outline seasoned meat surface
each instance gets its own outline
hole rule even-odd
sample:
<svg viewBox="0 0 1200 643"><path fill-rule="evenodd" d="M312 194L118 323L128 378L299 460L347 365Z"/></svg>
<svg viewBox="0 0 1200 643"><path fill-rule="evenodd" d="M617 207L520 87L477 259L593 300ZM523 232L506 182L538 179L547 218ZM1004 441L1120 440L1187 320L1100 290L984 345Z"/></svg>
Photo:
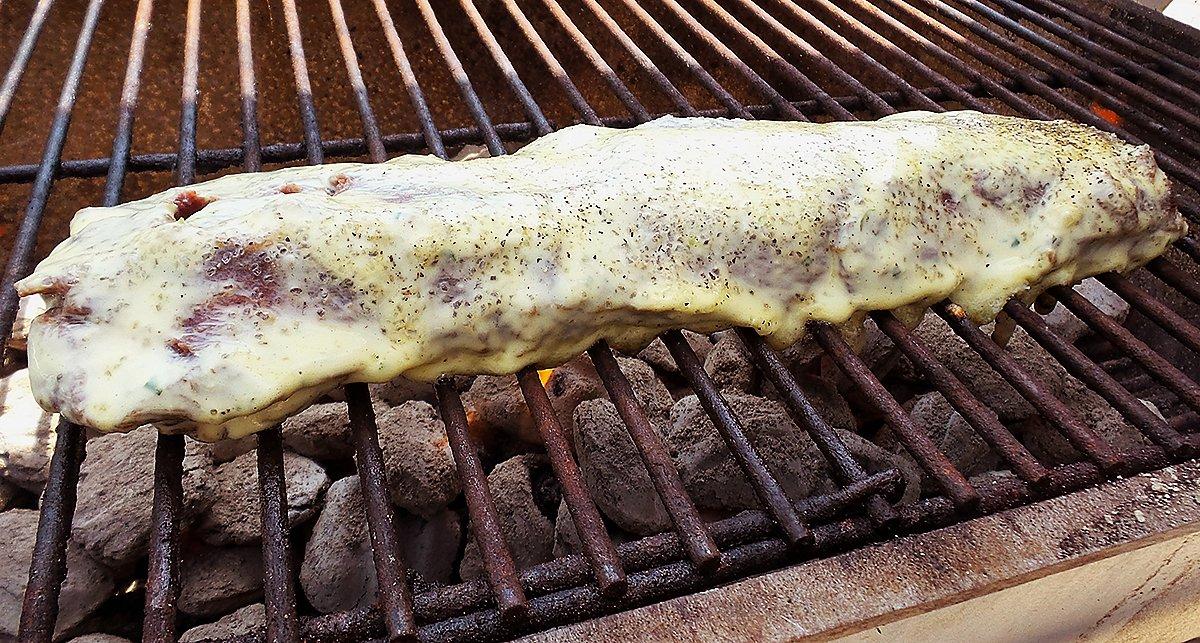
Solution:
<svg viewBox="0 0 1200 643"><path fill-rule="evenodd" d="M703 332L736 325L749 326L780 347L800 339L809 320L826 320L852 330L868 310L891 309L915 318L930 304L950 297L979 321L989 320L1012 295L1029 299L1051 285L1070 284L1092 274L1135 267L1159 254L1186 230L1149 148L1126 145L1110 135L1070 122L1040 122L968 112L935 114L913 112L864 123L815 124L666 117L626 131L578 125L540 139L510 156L453 163L410 155L382 164L339 164L225 177L115 207L83 209L72 223L71 234L17 289L46 296L52 307L34 322L29 337L30 373L38 402L74 421L105 431L126 430L150 421L209 440L240 436L274 424L341 383L407 377L426 380L453 373L501 373L561 363L603 337L616 347L635 350L666 328L684 327Z"/></svg>

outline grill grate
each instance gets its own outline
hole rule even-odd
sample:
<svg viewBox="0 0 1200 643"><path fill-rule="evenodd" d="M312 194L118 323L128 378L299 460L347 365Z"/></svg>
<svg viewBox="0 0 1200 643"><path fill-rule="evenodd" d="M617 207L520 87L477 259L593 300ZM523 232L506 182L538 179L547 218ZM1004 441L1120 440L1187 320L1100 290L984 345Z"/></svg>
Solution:
<svg viewBox="0 0 1200 643"><path fill-rule="evenodd" d="M0 291L0 332L7 338L18 310L12 283L30 271L38 231L57 178L106 176L103 203L118 203L127 174L173 170L178 185L229 166L257 172L264 164L363 155L378 163L391 152L424 150L445 158L448 146L482 142L493 155L505 154L505 143L538 137L569 121L628 127L653 116L630 85L641 75L675 113L762 118L854 120L909 109L941 110L948 104L1038 118L1067 117L1113 132L1128 141L1153 143L1159 163L1181 187L1180 210L1199 222L1200 118L1196 114L1199 60L1129 23L1073 0L762 0L580 0L568 9L555 0L498 1L516 30L506 36L469 0L452 3L371 1L373 10L420 127L418 132L385 134L374 111L341 0L328 0L329 14L362 128L361 139L322 140L296 0L281 0L303 141L261 146L250 0L236 2L236 32L243 142L239 148L198 149L202 0L187 0L178 152L132 155L134 124L154 0L138 1L110 157L64 160L64 145L104 1L89 0L40 163L0 166L0 182L32 185ZM1103 479L1192 457L1199 446L1194 415L1163 421L1085 353L1052 332L1039 315L1013 301L1004 310L1071 373L1097 392L1157 446L1118 454L948 301L936 309L952 328L1087 457L1085 462L1049 468L1039 462L971 391L888 312L873 315L878 325L1019 476L972 488L831 326L812 326L818 343L885 419L944 495L896 508L886 498L900 480L895 470L868 475L817 412L777 354L752 332L738 333L766 378L782 393L788 411L820 448L842 488L826 496L788 500L682 335L672 331L662 337L766 508L705 525L685 491L671 459L604 342L588 351L671 517L676 531L614 546L588 493L535 371L518 376L585 551L518 572L502 535L456 388L446 380L436 390L486 572L485 578L413 596L400 555L367 386L345 387L378 579L379 599L375 608L319 617L298 617L287 535L281 440L278 429L262 432L258 442L268 640L352 638L496 639L692 591L789 561L851 547L894 532L917 531L1075 490ZM81 426L60 424L21 621L22 640L51 640L84 443ZM156 453L153 516L144 628L144 640L175 640L183 438L161 435ZM1200 412L1200 387L1180 369L1071 289L1049 293L1195 412ZM391 13L402 4L403 20L421 18L475 125L441 131ZM477 39L470 53L489 59L528 121L495 123L445 29L449 14L469 25ZM1200 352L1200 330L1145 291L1121 276L1108 275L1103 283L1190 349ZM39 0L0 89L0 134L54 2ZM575 113L546 115L510 58L517 45L531 49ZM582 67L567 56L578 56L628 115L613 115L592 105L566 67ZM1148 271L1196 303L1200 288L1173 260L1158 259ZM599 33L634 64L620 73L584 30ZM722 107L699 110L688 97L697 88ZM1186 238L1178 247L1193 260L1200 258L1195 242Z"/></svg>

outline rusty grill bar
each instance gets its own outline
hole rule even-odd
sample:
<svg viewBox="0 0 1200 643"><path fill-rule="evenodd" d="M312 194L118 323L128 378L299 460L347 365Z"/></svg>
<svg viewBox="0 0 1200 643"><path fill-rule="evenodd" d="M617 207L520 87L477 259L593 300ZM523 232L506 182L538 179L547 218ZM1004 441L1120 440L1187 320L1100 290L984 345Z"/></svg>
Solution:
<svg viewBox="0 0 1200 643"><path fill-rule="evenodd" d="M110 157L63 160L66 136L104 1L89 0L39 164L0 166L0 182L32 185L0 290L0 336L10 334L18 306L12 284L30 270L36 236L57 178L105 176L104 204L117 204L128 174L174 169L177 185L192 183L197 174L235 166L257 172L266 163L365 155L379 163L392 151L423 151L447 158L447 146L482 142L493 155L505 154L505 142L526 141L574 121L626 127L652 118L648 99L670 105L676 114L846 121L909 109L941 110L955 106L1039 118L1068 117L1153 146L1160 164L1180 186L1179 207L1193 223L1199 223L1200 118L1196 117L1199 60L1146 31L1073 0L591 0L502 0L503 13L561 91L574 114L547 113L513 64L514 48L471 0L450 3L370 1L389 56L419 122L419 132L385 133L376 116L341 0L328 0L329 16L363 131L361 139L325 140L321 136L297 2L281 0L303 141L261 146L249 0L236 2L236 31L243 141L241 148L197 149L202 0L188 0L185 20L178 152L131 155L144 55L153 17L153 0L138 0ZM705 525L683 488L678 471L604 342L588 351L672 520L675 531L615 546L587 491L536 372L527 369L518 376L583 544L583 552L517 571L495 518L496 511L452 381L438 382L437 393L487 577L413 595L400 551L367 386L351 384L345 390L379 585L376 607L319 617L298 616L287 536L287 511L279 429L262 432L258 441L267 626L258 636L274 641L346 638L497 639L692 591L780 564L868 542L888 533L918 531L1077 489L1115 475L1141 471L1194 456L1200 446L1193 414L1162 420L1094 360L1052 331L1038 315L1015 300L1004 311L1068 370L1099 394L1157 446L1128 453L1116 452L948 301L935 312L1085 456L1085 462L1053 467L1042 465L978 398L889 312L873 313L876 323L1019 476L974 487L954 468L832 326L813 324L818 344L885 419L943 495L898 508L887 500L900 480L895 470L868 475L816 411L777 354L751 331L738 330L760 371L781 391L789 412L819 446L841 488L823 497L787 498L687 343L676 330L662 337L766 508ZM84 440L81 426L60 424L21 621L21 640L49 641L54 625ZM161 435L156 453L153 516L143 640L176 640L183 438ZM1200 412L1200 384L1073 290L1058 287L1049 294L1191 409ZM475 126L440 131L393 17L423 23ZM514 100L528 122L498 124L490 115L444 26L450 14L468 24L509 93L489 100ZM1103 283L1192 351L1200 352L1200 329L1124 277L1107 274ZM0 133L54 4L39 0L0 87ZM592 105L561 61L579 55L625 112L608 114ZM1147 268L1158 280L1195 302L1200 288L1173 259L1159 258ZM635 63L626 77L614 70L611 49ZM658 95L640 97L630 82L640 73ZM1178 246L1193 261L1200 253L1190 237ZM701 93L721 107L700 109L694 104ZM610 36L612 47L598 48L593 39Z"/></svg>

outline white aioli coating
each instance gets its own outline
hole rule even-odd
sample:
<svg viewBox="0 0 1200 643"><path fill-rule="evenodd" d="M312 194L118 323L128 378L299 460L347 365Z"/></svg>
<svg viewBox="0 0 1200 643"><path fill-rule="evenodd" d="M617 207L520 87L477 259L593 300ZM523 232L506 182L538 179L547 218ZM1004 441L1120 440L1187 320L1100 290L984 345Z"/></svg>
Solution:
<svg viewBox="0 0 1200 643"><path fill-rule="evenodd" d="M186 188L212 201L192 216L176 221L178 189L115 207L83 209L72 222L71 234L17 289L46 295L54 308L34 322L29 339L30 374L38 402L74 421L105 431L127 430L149 421L208 440L236 437L270 426L342 382L387 380L399 375L428 380L444 373L511 373L524 366L560 364L603 337L619 348L635 349L669 327L708 331L735 325L751 326L779 347L799 340L809 319L858 326L865 310L896 309L913 319L936 301L951 297L978 321L991 320L1005 301L1102 272L1132 268L1158 255L1186 229L1150 151L1085 126L957 112L900 114L871 123L812 124L667 117L626 131L578 125L541 138L511 156L454 163L408 155L383 164L339 164L227 176Z"/></svg>

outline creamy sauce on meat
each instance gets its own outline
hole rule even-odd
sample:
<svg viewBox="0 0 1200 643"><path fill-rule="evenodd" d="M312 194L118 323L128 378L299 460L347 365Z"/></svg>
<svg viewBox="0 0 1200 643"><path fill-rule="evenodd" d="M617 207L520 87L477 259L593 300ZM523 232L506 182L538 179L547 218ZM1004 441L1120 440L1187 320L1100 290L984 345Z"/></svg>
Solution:
<svg viewBox="0 0 1200 643"><path fill-rule="evenodd" d="M800 340L810 319L855 327L867 310L894 309L913 315L948 297L979 321L990 320L1010 296L1032 297L1047 287L1146 263L1186 230L1151 152L1085 126L960 112L947 114L905 113L870 123L811 124L667 117L626 131L577 125L539 139L511 156L454 163L408 155L383 164L340 164L229 176L115 207L83 209L63 243L18 288L23 295L42 293L53 307L34 322L29 338L30 374L40 404L102 431L127 430L149 421L208 440L245 435L276 423L341 383L408 377L427 381L447 373L511 373L527 365L550 366L566 361L603 337L618 348L635 349L670 327L707 331L737 325L752 327L779 347Z"/></svg>

